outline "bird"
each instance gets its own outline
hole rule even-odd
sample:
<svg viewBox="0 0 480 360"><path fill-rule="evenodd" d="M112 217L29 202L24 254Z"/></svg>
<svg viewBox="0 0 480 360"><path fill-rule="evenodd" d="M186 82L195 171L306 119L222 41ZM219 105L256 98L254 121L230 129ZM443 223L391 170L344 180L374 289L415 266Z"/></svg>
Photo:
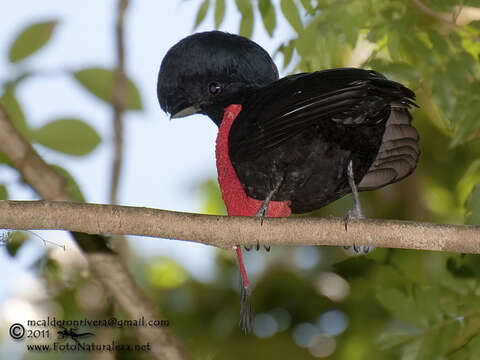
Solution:
<svg viewBox="0 0 480 360"><path fill-rule="evenodd" d="M280 78L276 65L266 50L248 38L220 31L209 31L192 34L181 40L169 49L162 61L158 75L157 92L160 107L174 119L200 113L208 116L219 128L216 143L216 161L219 185L229 216L287 217L291 214L306 213L320 208L348 194L353 193L354 208L347 213L345 227L349 218L364 218L357 192L377 189L404 179L416 169L420 154L418 131L412 126L411 108L416 106L414 92L400 83L391 81L377 71L357 68L338 68L291 75ZM235 246L242 280L240 326L246 332L250 331L252 326L251 311L248 301L250 290L240 246ZM371 247L354 245L355 252L368 252Z"/></svg>

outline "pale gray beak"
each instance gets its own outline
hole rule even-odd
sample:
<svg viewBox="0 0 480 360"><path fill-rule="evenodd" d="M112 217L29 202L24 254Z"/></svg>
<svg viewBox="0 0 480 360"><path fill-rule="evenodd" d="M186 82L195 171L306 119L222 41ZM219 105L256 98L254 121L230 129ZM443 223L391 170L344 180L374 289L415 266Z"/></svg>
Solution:
<svg viewBox="0 0 480 360"><path fill-rule="evenodd" d="M184 117L198 113L202 109L200 109L199 105L192 105L192 106L185 108L177 112L170 117L171 119Z"/></svg>

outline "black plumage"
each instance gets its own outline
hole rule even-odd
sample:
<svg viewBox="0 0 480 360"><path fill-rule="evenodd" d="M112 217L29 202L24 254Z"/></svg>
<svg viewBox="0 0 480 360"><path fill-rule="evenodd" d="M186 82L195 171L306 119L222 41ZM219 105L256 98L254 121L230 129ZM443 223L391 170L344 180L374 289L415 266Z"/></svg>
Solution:
<svg viewBox="0 0 480 360"><path fill-rule="evenodd" d="M243 108L233 125L229 136L230 158L248 195L263 200L278 182L283 182L272 200L290 200L293 214L316 210L350 192L346 171L348 162L352 159L355 181L361 190L372 190L402 179L415 169L419 155L418 136L414 128L410 125L411 119L408 109L413 103L414 95L412 91L397 83L388 80L378 72L349 68L343 68L307 74L300 74L287 77L259 89L252 90L250 96L242 101Z"/></svg>
<svg viewBox="0 0 480 360"><path fill-rule="evenodd" d="M403 85L389 80L377 72L363 69L345 68L293 75L278 80L278 72L272 60L261 47L246 38L215 31L192 35L172 47L162 62L158 82L158 94L161 107L174 116L184 116L197 112L206 114L219 126L225 109L229 104L242 104L242 110L235 120L229 134L229 156L239 179L249 197L262 200L280 184L272 199L280 201L290 200L290 207L293 213L307 212L321 207L351 192L346 171L348 163L352 160L355 182L360 190L373 190L403 179L414 171L419 158L418 134L412 125L409 109L414 103L414 93Z"/></svg>

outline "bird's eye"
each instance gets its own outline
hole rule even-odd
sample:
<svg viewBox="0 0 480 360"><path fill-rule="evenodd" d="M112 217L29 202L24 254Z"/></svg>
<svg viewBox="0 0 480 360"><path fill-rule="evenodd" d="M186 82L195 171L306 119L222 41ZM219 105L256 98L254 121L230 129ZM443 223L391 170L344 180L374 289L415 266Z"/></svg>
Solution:
<svg viewBox="0 0 480 360"><path fill-rule="evenodd" d="M219 83L215 82L211 82L208 86L208 90L211 95L216 95L220 93L221 89L221 87Z"/></svg>

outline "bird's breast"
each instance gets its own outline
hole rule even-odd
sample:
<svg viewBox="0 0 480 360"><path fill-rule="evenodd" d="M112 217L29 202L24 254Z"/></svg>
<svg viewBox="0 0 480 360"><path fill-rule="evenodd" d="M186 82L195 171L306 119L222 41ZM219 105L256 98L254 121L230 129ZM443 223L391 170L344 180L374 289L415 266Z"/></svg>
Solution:
<svg viewBox="0 0 480 360"><path fill-rule="evenodd" d="M216 160L218 175L218 179L223 199L229 215L240 216L253 216L262 204L262 200L255 199L247 196L245 191L230 160L228 139L231 126L242 109L242 106L238 104L232 104L225 109L224 116L218 132L216 143ZM268 208L268 217L288 217L291 212L288 201L270 201Z"/></svg>

